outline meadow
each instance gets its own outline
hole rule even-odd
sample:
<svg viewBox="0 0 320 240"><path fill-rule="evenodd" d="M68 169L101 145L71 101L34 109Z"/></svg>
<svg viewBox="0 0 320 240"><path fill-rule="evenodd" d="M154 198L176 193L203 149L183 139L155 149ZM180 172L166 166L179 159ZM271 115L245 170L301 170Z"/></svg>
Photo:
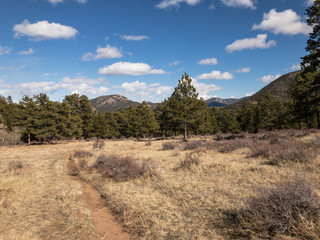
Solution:
<svg viewBox="0 0 320 240"><path fill-rule="evenodd" d="M320 204L319 200L320 172L320 159L318 153L320 142L320 131L276 131L256 134L218 134L214 136L192 137L186 142L179 138L162 140L154 139L143 140L133 139L94 141L73 141L47 145L0 147L0 216L0 239L113 239L102 233L93 217L94 209L90 208L90 199L83 199L86 183L101 195L101 203L112 213L114 220L131 239L320 239Z"/></svg>

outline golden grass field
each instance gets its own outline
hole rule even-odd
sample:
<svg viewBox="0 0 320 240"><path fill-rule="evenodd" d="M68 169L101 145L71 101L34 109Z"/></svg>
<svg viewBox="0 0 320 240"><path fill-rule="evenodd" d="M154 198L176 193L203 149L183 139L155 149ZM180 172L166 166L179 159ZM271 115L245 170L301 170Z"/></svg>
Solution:
<svg viewBox="0 0 320 240"><path fill-rule="evenodd" d="M225 224L226 213L235 211L242 208L249 197L255 195L258 187L269 186L298 174L303 175L318 187L320 186L320 160L318 156L312 164L295 163L276 166L268 165L263 158L248 158L249 149L244 147L228 153L220 153L214 148L200 147L194 150L183 151L183 142L179 139L151 141L151 145L145 142L133 140L107 140L103 149L93 149L93 142L78 141L47 145L0 147L0 169L1 173L0 184L0 239L102 239L90 217L91 212L81 197L83 190L79 180L68 175L67 166L69 157L77 150L85 150L94 154L86 159L90 167L101 154L110 155L128 156L141 161L152 162L156 167L157 175L150 177L142 177L120 182L104 177L95 170L79 172L78 177L98 190L103 197L106 205L114 214L117 220L134 239L231 239L233 229ZM189 168L180 168L180 163L191 152L201 160L200 165ZM162 145L166 142L175 142L177 146L174 150L163 150ZM21 161L22 168L12 170L8 167L12 161ZM299 141L309 141L320 134L315 133L299 139ZM210 143L214 141L212 135L200 138ZM276 235L274 239L296 239Z"/></svg>

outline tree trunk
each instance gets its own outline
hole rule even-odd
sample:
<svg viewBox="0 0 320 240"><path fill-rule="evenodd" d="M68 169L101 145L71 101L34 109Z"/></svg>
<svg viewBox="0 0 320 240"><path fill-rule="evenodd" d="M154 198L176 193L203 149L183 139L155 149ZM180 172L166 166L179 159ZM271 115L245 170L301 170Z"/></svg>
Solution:
<svg viewBox="0 0 320 240"><path fill-rule="evenodd" d="M184 140L188 139L187 138L187 123L185 118L184 120Z"/></svg>
<svg viewBox="0 0 320 240"><path fill-rule="evenodd" d="M317 128L320 129L320 119L319 112L318 109L316 113L317 119Z"/></svg>
<svg viewBox="0 0 320 240"><path fill-rule="evenodd" d="M30 132L28 132L27 136L28 134L28 145L32 144L31 143L31 139Z"/></svg>

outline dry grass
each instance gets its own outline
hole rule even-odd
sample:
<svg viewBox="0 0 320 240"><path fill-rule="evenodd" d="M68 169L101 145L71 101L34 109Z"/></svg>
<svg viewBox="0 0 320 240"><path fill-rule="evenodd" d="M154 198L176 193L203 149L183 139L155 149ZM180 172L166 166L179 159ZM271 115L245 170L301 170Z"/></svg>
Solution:
<svg viewBox="0 0 320 240"><path fill-rule="evenodd" d="M271 189L279 182L298 172L304 172L305 178L310 180L318 189L320 185L319 156L312 163L312 167L306 165L302 162L294 162L289 165L274 166L265 164L265 159L258 157L247 158L251 150L244 144L238 142L233 144L240 147L229 146L232 150L221 153L212 137L206 138L205 151L198 151L199 148L183 150L183 143L177 143L174 149L163 151L163 144L172 142L172 140L153 141L151 146L134 140L106 141L106 147L98 151L93 151L93 156L85 158L84 166L93 166L100 155L115 155L121 158L131 157L142 163L153 162L157 167L157 175L151 178L141 177L117 181L112 178L107 178L95 168L81 167L79 159L72 158L79 169L78 176L92 185L104 196L107 205L124 225L127 230L135 234L134 239L185 239L241 239L235 234L235 228L225 223L227 213L238 212L246 208L248 201L257 195L257 188L262 186L267 189ZM0 223L0 239L94 239L95 233L91 221L77 216L89 213L80 201L81 189L79 183L73 180L67 173L68 156L72 155L76 150L92 151L92 142L82 142L65 144L11 148L4 147L0 148L0 169L3 174L0 183L0 208L2 219ZM224 136L222 143L249 139L270 144L268 140L254 136ZM6 171L9 161L22 161L23 166L31 166L22 168L19 175ZM189 155L198 158L190 164L191 172L187 166L184 170L176 171L185 160L190 160ZM299 141L311 142L319 134L313 132L310 136L299 137ZM274 239L290 239L289 233L274 235ZM193 141L200 140L194 137Z"/></svg>

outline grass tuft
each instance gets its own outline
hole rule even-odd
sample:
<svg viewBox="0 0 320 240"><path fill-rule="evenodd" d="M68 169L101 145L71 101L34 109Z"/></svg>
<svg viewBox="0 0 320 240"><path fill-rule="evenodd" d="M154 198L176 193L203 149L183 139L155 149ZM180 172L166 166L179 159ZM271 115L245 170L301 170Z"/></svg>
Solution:
<svg viewBox="0 0 320 240"><path fill-rule="evenodd" d="M172 150L176 148L177 144L172 142L166 142L162 144L162 150Z"/></svg>

